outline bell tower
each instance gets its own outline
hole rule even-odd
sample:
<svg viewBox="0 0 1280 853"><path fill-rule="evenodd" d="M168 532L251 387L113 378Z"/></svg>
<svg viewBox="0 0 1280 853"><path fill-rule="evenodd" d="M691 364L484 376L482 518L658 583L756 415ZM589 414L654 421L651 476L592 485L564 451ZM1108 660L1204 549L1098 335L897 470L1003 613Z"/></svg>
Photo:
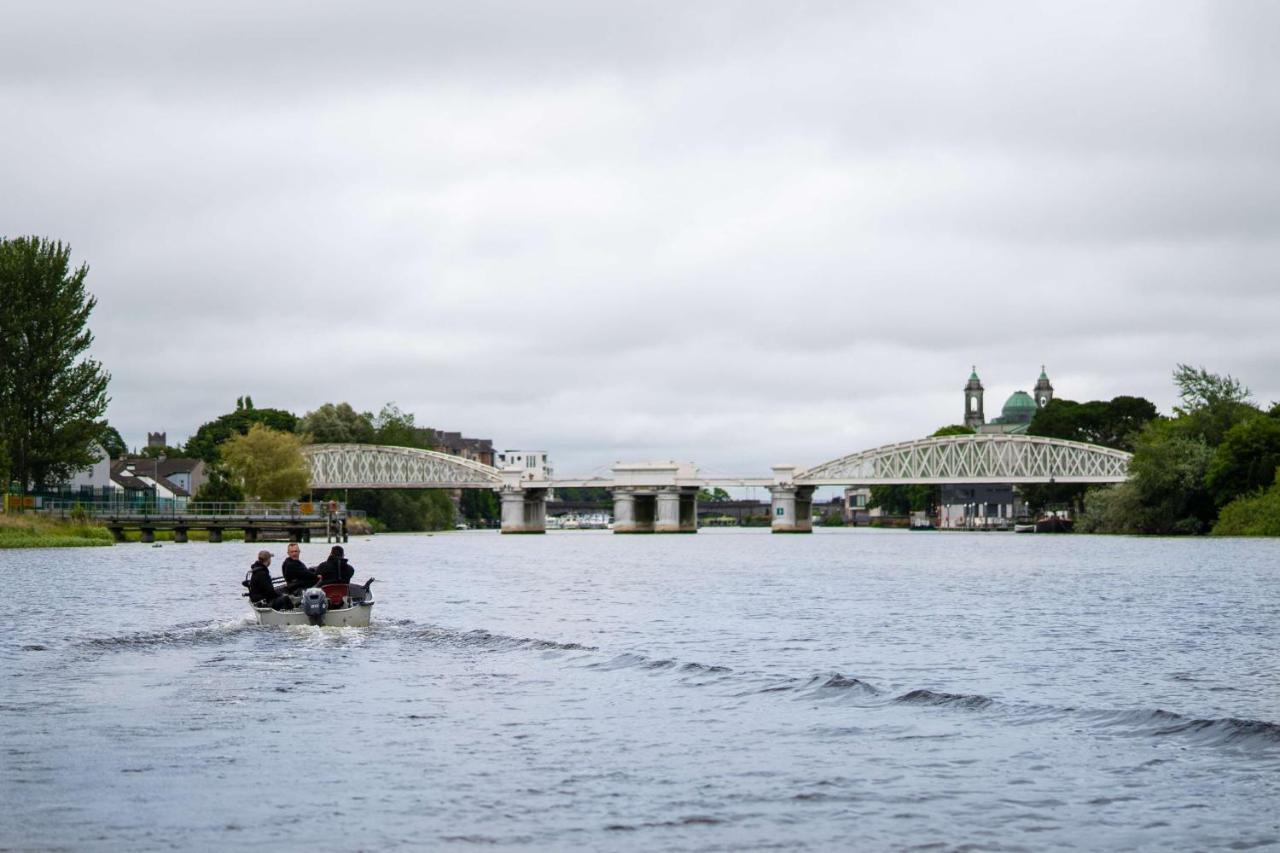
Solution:
<svg viewBox="0 0 1280 853"><path fill-rule="evenodd" d="M964 425L975 430L984 425L985 421L983 410L983 394L984 390L974 366L964 390L965 398L965 404Z"/></svg>
<svg viewBox="0 0 1280 853"><path fill-rule="evenodd" d="M1044 409L1053 398L1054 390L1046 373L1043 364L1042 369L1034 388L1034 398L1036 403L1037 409Z"/></svg>

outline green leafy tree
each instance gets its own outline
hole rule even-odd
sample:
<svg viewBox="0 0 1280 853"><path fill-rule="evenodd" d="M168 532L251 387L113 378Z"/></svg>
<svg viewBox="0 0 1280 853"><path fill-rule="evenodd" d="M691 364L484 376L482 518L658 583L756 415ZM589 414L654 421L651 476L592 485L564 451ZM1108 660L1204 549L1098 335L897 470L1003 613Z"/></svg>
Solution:
<svg viewBox="0 0 1280 853"><path fill-rule="evenodd" d="M302 443L300 437L292 433L271 429L255 422L246 434L233 436L222 445L223 463L230 477L250 496L267 501L278 501L297 497L308 490L310 471L301 453Z"/></svg>
<svg viewBox="0 0 1280 853"><path fill-rule="evenodd" d="M722 488L716 487L712 489L700 489L696 497L697 502L717 502L732 501L731 496Z"/></svg>
<svg viewBox="0 0 1280 853"><path fill-rule="evenodd" d="M76 470L94 462L92 445L102 434L110 376L100 363L84 356L94 338L87 325L97 300L84 289L88 266L70 267L70 246L42 238L24 237L0 240L0 436L7 451L9 472L23 490L30 486L41 488L66 479Z"/></svg>
<svg viewBox="0 0 1280 853"><path fill-rule="evenodd" d="M497 493L487 489L467 489L462 490L459 509L463 517L471 523L487 523L499 520L501 508Z"/></svg>
<svg viewBox="0 0 1280 853"><path fill-rule="evenodd" d="M1216 517L1215 503L1206 485L1206 476L1214 451L1201 437L1186 434L1177 421L1159 420L1150 423L1137 439L1129 470L1141 509L1134 515L1132 528L1135 532L1159 534L1200 533L1207 531Z"/></svg>
<svg viewBox="0 0 1280 853"><path fill-rule="evenodd" d="M1187 436L1199 439L1214 448L1223 441L1227 432L1237 424L1257 414L1260 410L1248 401L1249 389L1231 376L1210 373L1202 367L1196 369L1180 363L1174 373L1174 382L1178 389L1182 404L1175 409L1177 428Z"/></svg>
<svg viewBox="0 0 1280 853"><path fill-rule="evenodd" d="M352 443L369 444L374 443L375 437L374 419L371 413L357 411L347 402L335 403L325 403L299 420L295 429L296 432L309 435L314 443Z"/></svg>
<svg viewBox="0 0 1280 853"><path fill-rule="evenodd" d="M1118 396L1109 401L1092 401L1081 403L1061 398L1052 400L1037 412L1028 428L1028 434L1090 443L1132 452L1136 437L1145 425L1158 415L1153 403L1141 397ZM1088 486L1075 484L1028 484L1019 487L1019 493L1033 515L1052 507L1072 506L1078 515L1082 510Z"/></svg>
<svg viewBox="0 0 1280 853"><path fill-rule="evenodd" d="M1278 471L1274 484L1266 491L1238 497L1223 507L1218 519L1212 531L1213 535L1256 536L1280 536L1280 471Z"/></svg>
<svg viewBox="0 0 1280 853"><path fill-rule="evenodd" d="M1238 423L1227 431L1222 442L1215 450L1213 458L1206 473L1206 485L1220 507L1240 496L1266 488L1272 484L1280 464L1280 419L1258 414Z"/></svg>
<svg viewBox="0 0 1280 853"><path fill-rule="evenodd" d="M393 402L385 404L373 422L374 430L374 443L382 445L426 449L431 448L428 432L415 427L413 414L404 412Z"/></svg>
<svg viewBox="0 0 1280 853"><path fill-rule="evenodd" d="M108 423L103 428L98 438L99 442L107 452L110 458L115 459L124 457L128 452L127 446L119 432Z"/></svg>
<svg viewBox="0 0 1280 853"><path fill-rule="evenodd" d="M245 498L244 491L223 469L220 465L207 465L207 480L199 487L193 499L198 502L242 502Z"/></svg>
<svg viewBox="0 0 1280 853"><path fill-rule="evenodd" d="M182 455L203 459L207 463L217 463L220 459L220 447L233 436L246 434L253 424L260 424L275 431L293 432L297 425L297 417L288 411L270 408L260 409L253 408L251 399L245 406L246 397L237 399L236 409L200 426L197 431L187 442Z"/></svg>
<svg viewBox="0 0 1280 853"><path fill-rule="evenodd" d="M935 431L931 437L938 437L973 434L975 433L974 429L964 425L954 424L942 427Z"/></svg>

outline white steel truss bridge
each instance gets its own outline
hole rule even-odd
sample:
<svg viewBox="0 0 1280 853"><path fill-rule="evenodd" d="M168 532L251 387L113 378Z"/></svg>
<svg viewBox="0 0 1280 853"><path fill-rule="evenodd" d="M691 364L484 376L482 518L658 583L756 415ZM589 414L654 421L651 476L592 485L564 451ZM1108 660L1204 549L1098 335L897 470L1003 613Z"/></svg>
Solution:
<svg viewBox="0 0 1280 853"><path fill-rule="evenodd" d="M303 455L311 469L311 485L312 489L459 488L498 489L503 485L503 479L498 469L467 459L433 451L400 447L352 444L317 444L303 447Z"/></svg>
<svg viewBox="0 0 1280 853"><path fill-rule="evenodd" d="M888 445L843 457L794 474L795 486L822 486L928 484L1118 483L1127 480L1131 454L1106 447L1059 439L1024 435L979 434L929 438Z"/></svg>

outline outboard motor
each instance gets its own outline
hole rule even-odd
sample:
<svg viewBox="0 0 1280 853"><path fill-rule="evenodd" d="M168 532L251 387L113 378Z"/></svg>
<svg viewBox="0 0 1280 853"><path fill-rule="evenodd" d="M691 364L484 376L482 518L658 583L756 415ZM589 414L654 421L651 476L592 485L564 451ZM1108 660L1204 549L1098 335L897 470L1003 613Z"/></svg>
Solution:
<svg viewBox="0 0 1280 853"><path fill-rule="evenodd" d="M308 617L312 625L321 625L325 614L329 608L328 598L324 590L316 587L303 590L301 604L302 610Z"/></svg>

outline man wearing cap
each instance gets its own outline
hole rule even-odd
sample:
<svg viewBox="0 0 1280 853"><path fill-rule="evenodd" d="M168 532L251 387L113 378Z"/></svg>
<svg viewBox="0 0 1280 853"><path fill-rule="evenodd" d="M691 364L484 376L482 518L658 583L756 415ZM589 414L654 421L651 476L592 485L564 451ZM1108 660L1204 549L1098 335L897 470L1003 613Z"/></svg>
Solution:
<svg viewBox="0 0 1280 853"><path fill-rule="evenodd" d="M277 592L271 578L269 567L273 554L266 550L260 550L256 561L252 564L247 582L250 601L256 606L264 607L269 606L276 610L291 609L293 605L292 600L287 596Z"/></svg>

